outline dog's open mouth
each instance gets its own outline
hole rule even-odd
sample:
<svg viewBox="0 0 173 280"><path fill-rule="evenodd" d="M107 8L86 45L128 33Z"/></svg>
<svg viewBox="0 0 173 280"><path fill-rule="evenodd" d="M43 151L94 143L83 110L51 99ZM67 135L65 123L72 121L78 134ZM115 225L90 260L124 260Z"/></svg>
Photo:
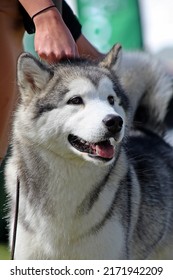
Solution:
<svg viewBox="0 0 173 280"><path fill-rule="evenodd" d="M110 140L107 140L96 143L91 143L82 139L77 136L70 134L68 137L68 139L71 145L76 149L81 152L86 153L91 157L98 157L99 159L110 160L114 157L115 152L114 147L115 146L111 145Z"/></svg>

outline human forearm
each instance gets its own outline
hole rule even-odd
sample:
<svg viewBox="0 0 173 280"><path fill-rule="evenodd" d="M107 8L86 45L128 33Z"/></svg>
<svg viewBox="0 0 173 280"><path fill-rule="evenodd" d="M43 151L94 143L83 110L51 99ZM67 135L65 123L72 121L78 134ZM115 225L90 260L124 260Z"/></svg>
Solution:
<svg viewBox="0 0 173 280"><path fill-rule="evenodd" d="M52 9L45 12L44 14L42 13L34 18L34 22L36 27L35 40L35 49L39 56L49 62L55 62L65 57L73 57L78 56L77 48L73 38L69 30L63 21L61 16L58 12L56 8L52 8Z"/></svg>
<svg viewBox="0 0 173 280"><path fill-rule="evenodd" d="M53 2L49 0L36 0L38 1L33 0L27 1L29 0L19 0L21 4L33 20L35 27L35 38L34 43L35 49L39 56L43 59L50 63L58 61L65 57L74 57L78 55L77 47L73 38L69 30L63 20L61 15L56 7L53 7Z"/></svg>
<svg viewBox="0 0 173 280"><path fill-rule="evenodd" d="M53 1L49 0L29 0L31 1L25 0L19 0L19 1L21 4L23 6L30 16L31 17L37 13L38 12L54 4Z"/></svg>
<svg viewBox="0 0 173 280"><path fill-rule="evenodd" d="M78 49L80 57L81 56L92 59L97 60L103 59L105 55L105 54L102 53L97 50L86 38L82 33L79 38L78 38L76 42Z"/></svg>

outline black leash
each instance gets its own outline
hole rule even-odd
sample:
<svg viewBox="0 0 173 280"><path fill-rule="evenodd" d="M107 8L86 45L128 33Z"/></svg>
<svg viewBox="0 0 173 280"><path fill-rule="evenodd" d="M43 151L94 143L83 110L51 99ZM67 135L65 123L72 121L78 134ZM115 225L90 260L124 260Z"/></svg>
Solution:
<svg viewBox="0 0 173 280"><path fill-rule="evenodd" d="M11 256L11 260L14 260L15 248L16 243L17 227L18 222L19 208L19 202L20 186L20 182L17 176L16 192L16 203L15 208L14 223L13 231L12 240Z"/></svg>

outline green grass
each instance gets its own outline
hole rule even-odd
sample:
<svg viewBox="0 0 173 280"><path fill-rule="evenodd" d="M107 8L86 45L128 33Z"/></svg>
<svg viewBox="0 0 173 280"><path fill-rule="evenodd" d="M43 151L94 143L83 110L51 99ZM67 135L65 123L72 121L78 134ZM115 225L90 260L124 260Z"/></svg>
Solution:
<svg viewBox="0 0 173 280"><path fill-rule="evenodd" d="M4 244L0 244L0 260L9 260L10 258L10 254L8 249L8 245Z"/></svg>

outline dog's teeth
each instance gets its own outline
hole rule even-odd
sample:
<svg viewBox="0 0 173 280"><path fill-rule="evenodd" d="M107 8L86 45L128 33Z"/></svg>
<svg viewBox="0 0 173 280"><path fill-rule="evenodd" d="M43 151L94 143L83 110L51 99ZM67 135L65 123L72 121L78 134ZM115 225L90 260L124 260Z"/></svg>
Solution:
<svg viewBox="0 0 173 280"><path fill-rule="evenodd" d="M81 138L80 137L80 141L79 139L80 143L84 144L86 141Z"/></svg>

